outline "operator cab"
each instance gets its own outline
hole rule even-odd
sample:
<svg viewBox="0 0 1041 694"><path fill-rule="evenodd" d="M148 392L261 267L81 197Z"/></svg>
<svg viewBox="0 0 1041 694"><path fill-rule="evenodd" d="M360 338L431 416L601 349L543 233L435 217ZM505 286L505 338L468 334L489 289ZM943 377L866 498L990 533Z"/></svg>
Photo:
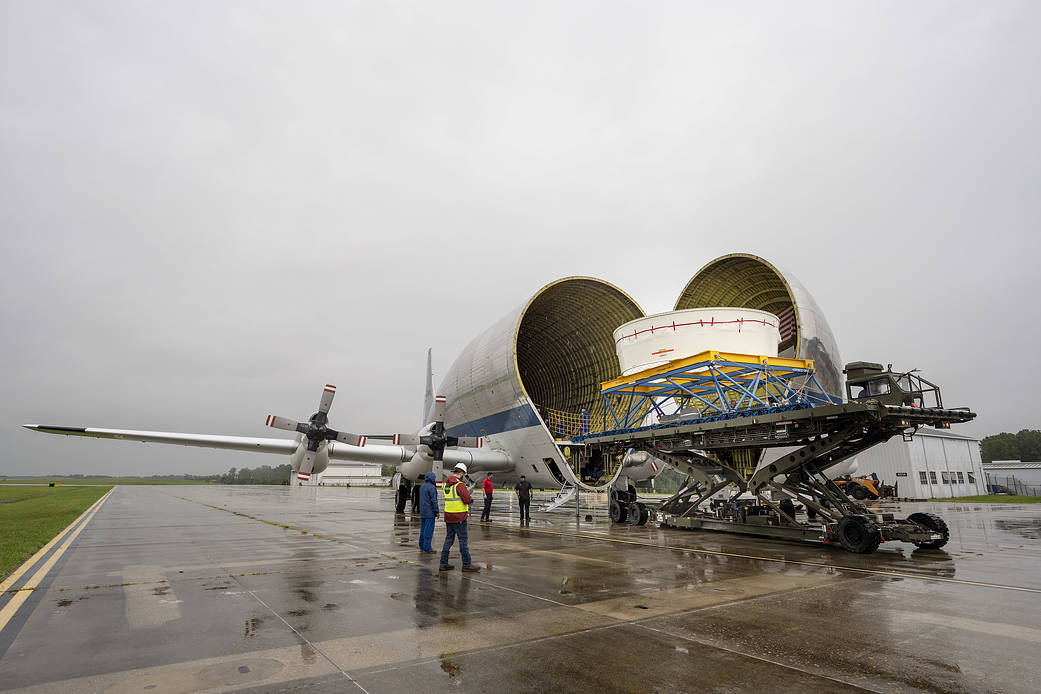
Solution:
<svg viewBox="0 0 1041 694"><path fill-rule="evenodd" d="M843 371L846 376L846 396L849 401L873 400L885 405L912 407L934 407L943 408L939 390L936 385L917 375L915 370L899 373L893 371L891 363L885 370L881 364L858 361L847 364Z"/></svg>

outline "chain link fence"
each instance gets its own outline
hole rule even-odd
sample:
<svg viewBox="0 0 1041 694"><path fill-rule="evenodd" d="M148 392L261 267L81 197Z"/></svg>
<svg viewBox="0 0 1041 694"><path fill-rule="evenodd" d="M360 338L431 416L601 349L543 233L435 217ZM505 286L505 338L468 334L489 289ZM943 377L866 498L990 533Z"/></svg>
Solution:
<svg viewBox="0 0 1041 694"><path fill-rule="evenodd" d="M1005 493L1013 495L1026 496L1041 496L1041 485L1025 483L1014 476L999 476L986 473L988 493Z"/></svg>

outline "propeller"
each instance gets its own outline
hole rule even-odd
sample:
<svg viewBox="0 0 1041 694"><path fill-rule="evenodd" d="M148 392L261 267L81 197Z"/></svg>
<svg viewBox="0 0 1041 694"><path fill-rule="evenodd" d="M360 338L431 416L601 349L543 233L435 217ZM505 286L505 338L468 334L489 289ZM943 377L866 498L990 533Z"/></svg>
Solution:
<svg viewBox="0 0 1041 694"><path fill-rule="evenodd" d="M409 446L424 445L431 449L434 461L434 471L440 483L444 451L446 447L456 447L479 448L483 447L483 437L458 437L445 435L444 416L446 405L446 396L439 395L434 398L433 416L434 420L433 425L429 433L425 435L409 434L395 434L392 441L396 445L404 445Z"/></svg>
<svg viewBox="0 0 1041 694"><path fill-rule="evenodd" d="M266 425L275 428L304 434L307 440L307 448L297 474L298 480L309 481L316 455L321 444L326 441L336 441L360 447L365 445L367 437L351 433L342 433L328 427L328 413L333 401L336 390L336 386L326 384L321 397L318 412L312 415L306 423L299 423L290 419L273 415L267 416Z"/></svg>

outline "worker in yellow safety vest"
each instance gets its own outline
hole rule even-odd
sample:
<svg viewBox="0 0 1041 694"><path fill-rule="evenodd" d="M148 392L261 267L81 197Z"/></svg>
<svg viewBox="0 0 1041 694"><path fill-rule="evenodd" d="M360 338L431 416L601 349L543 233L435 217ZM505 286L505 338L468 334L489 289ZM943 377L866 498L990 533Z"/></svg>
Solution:
<svg viewBox="0 0 1041 694"><path fill-rule="evenodd" d="M445 506L444 511L447 532L440 559L440 570L445 571L453 569L453 565L449 564L449 553L456 537L458 537L464 572L478 572L479 568L472 565L468 544L468 535L467 524L469 505L473 501L467 485L460 479L468 472L464 463L458 463L445 483L444 488Z"/></svg>

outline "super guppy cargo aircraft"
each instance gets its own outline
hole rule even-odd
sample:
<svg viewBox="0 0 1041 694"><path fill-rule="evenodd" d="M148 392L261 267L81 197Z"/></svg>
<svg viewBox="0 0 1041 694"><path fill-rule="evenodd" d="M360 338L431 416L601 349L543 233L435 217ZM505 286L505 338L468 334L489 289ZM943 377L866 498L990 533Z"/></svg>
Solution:
<svg viewBox="0 0 1041 694"><path fill-rule="evenodd" d="M629 295L608 282L590 277L566 277L544 286L525 303L476 337L458 356L442 382L436 398L432 398L429 360L425 425L415 434L396 434L390 443L330 428L328 416L336 390L326 385L317 412L304 423L269 414L266 425L295 433L295 438L267 438L24 424L26 428L45 433L289 455L298 483L307 483L333 460L383 464L397 468L397 510L401 512L416 483L431 469L440 476L443 464L465 463L472 479L482 472L495 472L498 480L508 484L523 474L536 488L591 489L613 488L625 500L635 502L634 482L655 477L665 466L645 453L631 453L616 461L583 461L568 440L578 422L599 421L605 412L599 385L621 375L613 330L646 314ZM814 360L819 384L830 395L842 398L841 360L831 330L816 303L799 282L760 257L732 253L708 263L684 286L674 310L711 307L732 307L766 311L778 317L778 355Z"/></svg>

